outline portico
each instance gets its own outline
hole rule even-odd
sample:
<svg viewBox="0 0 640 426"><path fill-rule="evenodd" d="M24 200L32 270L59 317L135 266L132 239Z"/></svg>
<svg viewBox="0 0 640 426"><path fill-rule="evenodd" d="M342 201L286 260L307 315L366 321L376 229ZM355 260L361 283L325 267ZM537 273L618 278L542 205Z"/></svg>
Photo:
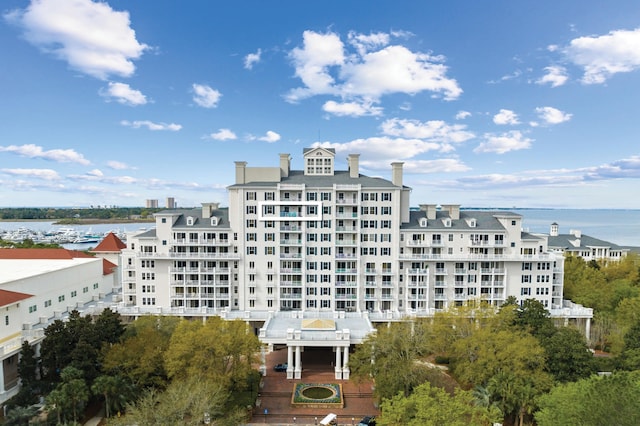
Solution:
<svg viewBox="0 0 640 426"><path fill-rule="evenodd" d="M331 348L335 356L334 360L328 358L327 363L333 365L336 380L348 380L350 376L350 370L348 366L350 348L352 344L360 344L368 334L375 331L366 313L326 312L298 311L290 311L288 312L275 312L269 315L268 319L260 330L260 339L272 349L276 345L286 345L287 353L287 369L286 373L288 379L301 379L303 374L302 353L306 347L314 347Z"/></svg>

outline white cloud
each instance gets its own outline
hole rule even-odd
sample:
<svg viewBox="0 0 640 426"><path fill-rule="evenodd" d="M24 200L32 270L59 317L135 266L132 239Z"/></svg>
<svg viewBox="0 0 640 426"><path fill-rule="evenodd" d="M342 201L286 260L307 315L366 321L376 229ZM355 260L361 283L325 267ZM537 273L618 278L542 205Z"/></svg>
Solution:
<svg viewBox="0 0 640 426"><path fill-rule="evenodd" d="M615 74L623 72L630 72L640 68L640 28L633 30L620 30L612 31L605 35L580 37L572 40L568 46L564 47L562 51L571 62L583 68L584 73L581 81L586 84L598 84L602 83Z"/></svg>
<svg viewBox="0 0 640 426"><path fill-rule="evenodd" d="M368 35L357 33L351 30L347 37L350 44L353 45L361 56L374 49L388 45L390 41L390 37L389 34L383 33L372 33Z"/></svg>
<svg viewBox="0 0 640 426"><path fill-rule="evenodd" d="M456 80L446 77L447 67L443 65L444 57L411 51L402 45L389 45L389 35L380 33L367 35L349 33L348 38L351 46L356 48L354 52L347 52L345 46L336 33L322 34L306 30L303 35L303 46L295 48L289 53L296 71L295 75L301 79L304 86L294 89L288 93L287 100L293 103L315 95L328 95L339 96L342 100L365 99L376 103L380 97L388 94L401 93L412 95L427 91L448 100L456 99L463 93Z"/></svg>
<svg viewBox="0 0 640 426"><path fill-rule="evenodd" d="M325 103L322 108L324 111L337 116L350 116L354 117L367 116L377 116L382 115L382 108L375 106L370 102L344 102L340 103L330 100Z"/></svg>
<svg viewBox="0 0 640 426"><path fill-rule="evenodd" d="M88 0L33 0L24 10L18 9L4 15L5 19L23 28L25 39L32 44L66 62L74 69L97 78L105 80L112 75L128 77L134 73L135 67L132 61L140 57L149 46L137 41L135 32L130 26L129 12L114 11L106 2L95 2Z"/></svg>
<svg viewBox="0 0 640 426"><path fill-rule="evenodd" d="M289 55L295 67L295 75L301 79L305 87L295 89L288 95L287 99L292 102L318 94L337 94L337 90L333 87L334 79L329 72L329 67L338 66L344 64L344 46L338 35L333 33L321 34L311 31L304 31L303 36L303 48L294 48Z"/></svg>
<svg viewBox="0 0 640 426"><path fill-rule="evenodd" d="M244 59L244 68L250 70L253 68L253 65L260 62L262 53L261 49L258 49L256 53L251 53L246 55Z"/></svg>
<svg viewBox="0 0 640 426"><path fill-rule="evenodd" d="M113 98L120 103L133 106L142 105L146 104L147 102L146 96L139 91L131 88L128 84L116 82L109 82L107 90L101 89L100 95L106 98Z"/></svg>
<svg viewBox="0 0 640 426"><path fill-rule="evenodd" d="M358 139L344 143L318 142L311 145L315 147L334 148L336 153L345 154L356 152L361 153L361 164L365 165L370 164L373 168L377 164L385 163L385 168L388 168L389 163L394 160L398 160L409 159L421 154L432 151L443 151L442 144L438 143L425 141L417 139L394 138L385 136L383 137L374 137L363 139Z"/></svg>
<svg viewBox="0 0 640 426"><path fill-rule="evenodd" d="M107 166L112 169L116 170L120 170L135 169L135 167L133 167L123 162L112 160L107 162Z"/></svg>
<svg viewBox="0 0 640 426"><path fill-rule="evenodd" d="M458 159L452 158L445 159L425 160L406 161L403 166L403 171L406 173L421 174L438 173L442 173L465 172L471 170L470 168ZM388 163L384 166L388 168Z"/></svg>
<svg viewBox="0 0 640 426"><path fill-rule="evenodd" d="M565 68L561 66L550 66L543 68L547 73L535 82L541 85L548 84L552 87L558 87L564 85L568 79L567 73Z"/></svg>
<svg viewBox="0 0 640 426"><path fill-rule="evenodd" d="M27 144L20 146L13 145L7 146L0 146L0 152L10 152L25 157L32 158L36 158L63 163L76 163L84 165L90 164L89 160L85 159L83 155L78 153L72 149L55 149L46 151L40 146L32 144Z"/></svg>
<svg viewBox="0 0 640 426"><path fill-rule="evenodd" d="M514 125L519 124L518 117L516 113L510 110L505 109L501 109L500 112L493 117L493 123L500 125Z"/></svg>
<svg viewBox="0 0 640 426"><path fill-rule="evenodd" d="M136 129L140 128L145 127L149 130L154 131L177 131L181 130L182 126L178 124L172 123L169 124L161 122L157 123L147 120L140 120L131 122L126 120L122 120L121 125L129 127Z"/></svg>
<svg viewBox="0 0 640 426"><path fill-rule="evenodd" d="M278 141L282 138L281 137L278 133L268 130L270 131L267 131L265 136L257 138L259 139L257 140L264 141L269 143L273 143Z"/></svg>
<svg viewBox="0 0 640 426"><path fill-rule="evenodd" d="M206 85L197 84L193 84L192 87L193 93L194 91L193 101L198 105L205 108L213 108L217 107L217 105L222 95L219 91L210 87Z"/></svg>
<svg viewBox="0 0 640 426"><path fill-rule="evenodd" d="M530 148L532 139L526 137L519 131L511 131L500 135L490 134L485 134L485 142L482 142L478 147L474 149L474 152L479 153L492 153L503 154L512 151L526 149Z"/></svg>
<svg viewBox="0 0 640 426"><path fill-rule="evenodd" d="M13 176L29 177L47 180L59 180L60 178L57 172L51 169L26 169L20 168L18 169L1 169L2 172Z"/></svg>
<svg viewBox="0 0 640 426"><path fill-rule="evenodd" d="M555 108L551 107L539 107L535 109L541 120L545 121L548 124L557 124L571 120L572 114L566 113Z"/></svg>
<svg viewBox="0 0 640 426"><path fill-rule="evenodd" d="M460 124L450 125L443 121L435 120L425 122L421 122L417 120L411 120L394 118L387 120L381 124L381 129L384 134L397 137L425 139L443 143L459 143L464 142L475 137L473 133L466 130L466 126Z"/></svg>
<svg viewBox="0 0 640 426"><path fill-rule="evenodd" d="M471 116L472 115L471 113L467 111L462 110L458 112L455 117L456 120L462 120L467 118Z"/></svg>
<svg viewBox="0 0 640 426"><path fill-rule="evenodd" d="M216 132L209 135L210 138L216 140L224 141L225 140L233 140L237 139L237 135L232 131L229 129L225 128L221 128Z"/></svg>

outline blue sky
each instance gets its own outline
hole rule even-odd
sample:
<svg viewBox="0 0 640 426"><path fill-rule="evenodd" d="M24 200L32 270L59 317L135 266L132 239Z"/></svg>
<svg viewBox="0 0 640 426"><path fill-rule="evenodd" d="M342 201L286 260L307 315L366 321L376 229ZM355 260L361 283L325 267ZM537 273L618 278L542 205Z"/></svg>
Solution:
<svg viewBox="0 0 640 426"><path fill-rule="evenodd" d="M413 188L412 203L456 203L468 207L640 208L640 108L640 8L637 1L407 1L177 1L3 0L0 9L0 206L143 206L146 199L175 198L179 206L195 206L215 200L227 205L226 187L234 183L235 161L247 161L249 166L278 166L280 153L291 153L293 169L302 169L302 148L319 145L336 149L337 168L345 170L348 153L360 153L360 173L391 178L391 161L404 161L404 184Z"/></svg>

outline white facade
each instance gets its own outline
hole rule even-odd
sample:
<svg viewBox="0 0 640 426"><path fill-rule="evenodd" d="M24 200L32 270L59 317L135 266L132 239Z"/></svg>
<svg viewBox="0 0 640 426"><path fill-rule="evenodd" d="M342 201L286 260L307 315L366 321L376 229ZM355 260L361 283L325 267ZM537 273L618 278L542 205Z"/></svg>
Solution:
<svg viewBox="0 0 640 426"><path fill-rule="evenodd" d="M0 249L0 299L8 300L0 305L0 374L0 405L19 391L17 370L18 356L23 342L27 341L38 349L38 345L44 337L44 328L56 319L61 319L69 312L75 309L83 312L87 306L98 303L119 286L119 275L116 270L105 273L103 258L75 257L71 254L65 258L54 255L47 259L47 250L15 249ZM48 249L50 253L56 253L58 249Z"/></svg>
<svg viewBox="0 0 640 426"><path fill-rule="evenodd" d="M562 308L563 256L548 250L546 237L521 232L522 216L508 212L462 210L458 205L409 207L410 188L402 185L402 163L392 163L392 179L373 178L358 174L358 155L349 155L349 171L335 171L334 151L316 147L304 151L305 171L291 171L289 155L281 153L279 167L250 168L243 162L236 162L236 183L229 187L229 206L223 209L216 203L204 203L202 209L167 210L156 214L156 229L128 237L128 247L123 252L123 298L125 305L158 311L175 309L206 313L208 309L247 312L285 311L289 310L367 312L373 320L378 315L427 315L471 299L485 299L498 306L511 295L520 301L530 298L538 299L550 310Z"/></svg>

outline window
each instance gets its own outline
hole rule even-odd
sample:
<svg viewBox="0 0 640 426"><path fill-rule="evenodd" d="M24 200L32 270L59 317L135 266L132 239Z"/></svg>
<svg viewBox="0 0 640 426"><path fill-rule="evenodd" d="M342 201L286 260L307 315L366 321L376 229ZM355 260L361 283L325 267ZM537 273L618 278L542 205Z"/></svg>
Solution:
<svg viewBox="0 0 640 426"><path fill-rule="evenodd" d="M329 206L324 206L323 209L323 214L326 215L330 215L331 213L331 207Z"/></svg>
<svg viewBox="0 0 640 426"><path fill-rule="evenodd" d="M77 290L76 292L75 290L71 292L71 297L73 298L77 296Z"/></svg>
<svg viewBox="0 0 640 426"><path fill-rule="evenodd" d="M164 223L162 224L166 223L166 218L162 218L161 221L161 223Z"/></svg>
<svg viewBox="0 0 640 426"><path fill-rule="evenodd" d="M246 221L246 227L249 228L256 228L256 220L254 219L250 219Z"/></svg>
<svg viewBox="0 0 640 426"><path fill-rule="evenodd" d="M381 201L391 201L392 199L391 193L387 193L383 192L382 194L381 192Z"/></svg>
<svg viewBox="0 0 640 426"><path fill-rule="evenodd" d="M322 192L321 195L321 200L324 201L331 201L332 197L330 192Z"/></svg>
<svg viewBox="0 0 640 426"><path fill-rule="evenodd" d="M327 234L329 233L325 234L321 234L321 241L331 241L331 234Z"/></svg>
<svg viewBox="0 0 640 426"><path fill-rule="evenodd" d="M44 307L46 308L51 306L52 303L51 300L46 300L44 303Z"/></svg>
<svg viewBox="0 0 640 426"><path fill-rule="evenodd" d="M247 214L255 214L256 212L256 206L254 205L248 205L247 207L246 205L246 210Z"/></svg>
<svg viewBox="0 0 640 426"><path fill-rule="evenodd" d="M521 295L531 295L531 288L529 287L525 287L521 288Z"/></svg>
<svg viewBox="0 0 640 426"><path fill-rule="evenodd" d="M257 254L257 248L253 246L248 246L247 249L247 255L253 255Z"/></svg>
<svg viewBox="0 0 640 426"><path fill-rule="evenodd" d="M310 192L306 194L306 197L307 201L317 201L317 193L313 192Z"/></svg>
<svg viewBox="0 0 640 426"><path fill-rule="evenodd" d="M274 192L265 192L264 195L264 200L269 201L273 201L275 199L275 195Z"/></svg>
<svg viewBox="0 0 640 426"><path fill-rule="evenodd" d="M65 300L65 296L63 295L62 295L58 297L58 302L63 302Z"/></svg>
<svg viewBox="0 0 640 426"><path fill-rule="evenodd" d="M8 327L9 323L9 317L7 314L5 317L5 325L7 325Z"/></svg>
<svg viewBox="0 0 640 426"><path fill-rule="evenodd" d="M247 233L246 236L247 241L256 241L257 239L257 234L255 233Z"/></svg>
<svg viewBox="0 0 640 426"><path fill-rule="evenodd" d="M99 285L98 283L94 283L93 285L93 289L98 289Z"/></svg>
<svg viewBox="0 0 640 426"><path fill-rule="evenodd" d="M33 306L29 306L29 313L32 313L37 311L37 305L31 305Z"/></svg>
<svg viewBox="0 0 640 426"><path fill-rule="evenodd" d="M83 289L83 293L87 293L89 290L89 288L88 287L84 287Z"/></svg>
<svg viewBox="0 0 640 426"><path fill-rule="evenodd" d="M321 250L321 254L324 255L331 255L331 248L329 247L322 247Z"/></svg>
<svg viewBox="0 0 640 426"><path fill-rule="evenodd" d="M253 192L246 192L246 200L248 201L252 200L256 200L256 192L252 191Z"/></svg>
<svg viewBox="0 0 640 426"><path fill-rule="evenodd" d="M273 233L266 233L265 236L265 241L275 241L275 234Z"/></svg>
<svg viewBox="0 0 640 426"><path fill-rule="evenodd" d="M274 255L275 253L275 247L271 246L267 246L266 248L265 246L265 255Z"/></svg>
<svg viewBox="0 0 640 426"><path fill-rule="evenodd" d="M381 207L381 214L384 215L391 215L391 207L387 207L389 206L385 207Z"/></svg>

